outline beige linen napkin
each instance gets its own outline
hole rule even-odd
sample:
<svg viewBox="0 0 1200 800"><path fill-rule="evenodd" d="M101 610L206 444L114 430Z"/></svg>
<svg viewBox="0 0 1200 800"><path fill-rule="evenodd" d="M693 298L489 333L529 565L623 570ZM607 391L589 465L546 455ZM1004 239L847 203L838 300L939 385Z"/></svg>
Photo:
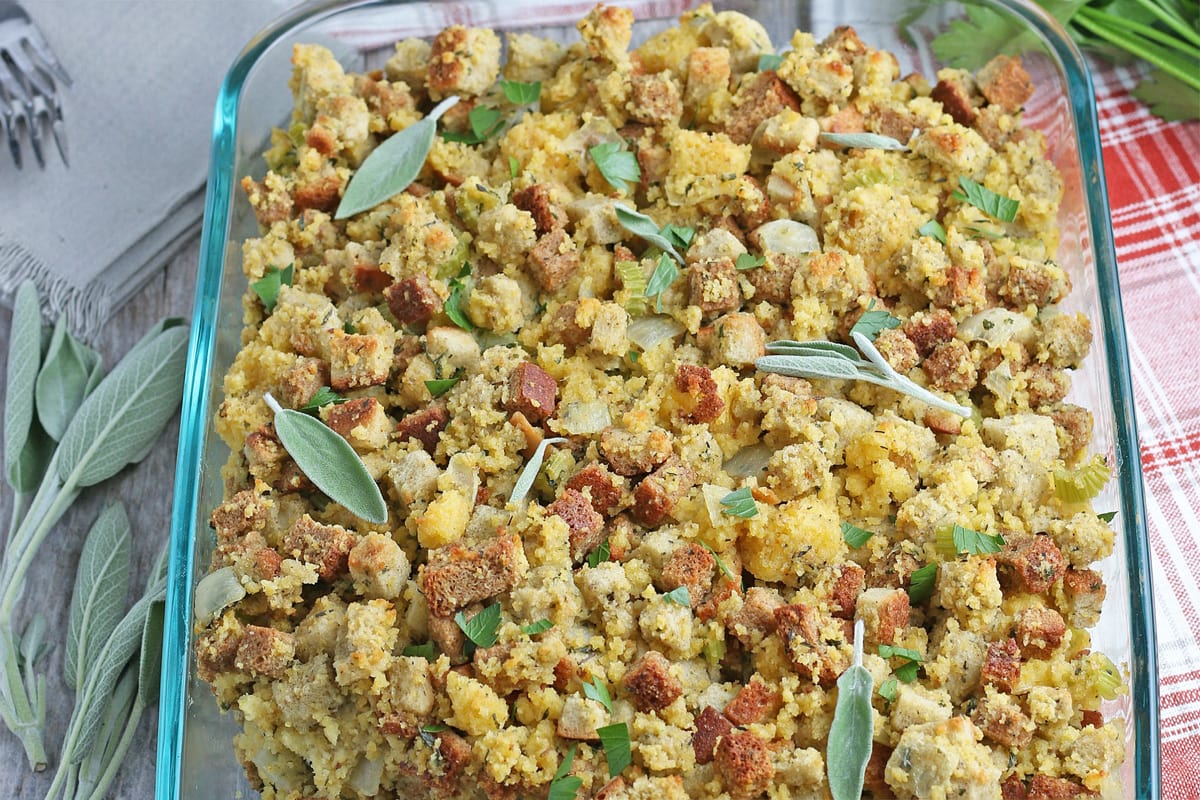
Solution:
<svg viewBox="0 0 1200 800"><path fill-rule="evenodd" d="M10 306L15 287L27 277L37 281L48 313L68 313L73 331L87 339L199 230L215 100L226 70L249 39L290 4L285 0L45 0L23 3L74 81L62 90L70 167L61 164L52 144L47 146L47 169L39 170L29 156L22 171L0 156L0 302Z"/></svg>

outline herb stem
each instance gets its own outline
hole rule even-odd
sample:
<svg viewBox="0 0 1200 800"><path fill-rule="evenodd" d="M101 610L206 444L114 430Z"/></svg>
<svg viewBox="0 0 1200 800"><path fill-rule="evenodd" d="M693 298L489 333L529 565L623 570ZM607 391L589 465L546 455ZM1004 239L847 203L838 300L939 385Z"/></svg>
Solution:
<svg viewBox="0 0 1200 800"><path fill-rule="evenodd" d="M122 764L125 756L133 741L144 707L139 698L134 704L119 741L113 754L95 787L86 798L76 798L76 800L104 800L108 788L114 779Z"/></svg>
<svg viewBox="0 0 1200 800"><path fill-rule="evenodd" d="M1181 51L1187 56L1194 59L1200 59L1200 48L1188 41L1177 38L1156 28L1149 26L1115 15L1096 10L1086 6L1076 12L1085 18L1089 18L1098 24L1106 23L1114 28L1122 28L1132 33L1137 34L1170 48Z"/></svg>
<svg viewBox="0 0 1200 800"><path fill-rule="evenodd" d="M861 332L853 331L850 335L859 349L892 383L903 387L902 391L933 406L941 408L968 419L972 413L970 408L948 402L895 371L873 344L869 338Z"/></svg>
<svg viewBox="0 0 1200 800"><path fill-rule="evenodd" d="M1164 53L1159 46L1136 35L1126 33L1100 23L1086 15L1080 14L1074 19L1080 27L1148 62L1192 88L1200 91L1200 79L1176 62L1179 60L1168 53Z"/></svg>
<svg viewBox="0 0 1200 800"><path fill-rule="evenodd" d="M0 705L5 709L5 722L21 741L32 769L37 773L46 769L48 760L42 738L38 715L30 705L23 683L18 659L19 645L9 622L0 623L0 648L3 658L4 681L0 685Z"/></svg>
<svg viewBox="0 0 1200 800"><path fill-rule="evenodd" d="M1155 3L1148 0L1136 0L1136 2L1181 36L1183 39L1196 45L1200 45L1200 34L1188 26L1187 22L1182 19L1165 4Z"/></svg>

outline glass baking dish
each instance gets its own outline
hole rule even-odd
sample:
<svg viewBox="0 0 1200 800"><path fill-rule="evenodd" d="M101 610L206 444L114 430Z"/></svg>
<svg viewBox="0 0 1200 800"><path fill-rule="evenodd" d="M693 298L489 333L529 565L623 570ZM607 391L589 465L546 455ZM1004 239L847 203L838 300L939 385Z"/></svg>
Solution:
<svg viewBox="0 0 1200 800"><path fill-rule="evenodd" d="M220 470L229 453L211 426L211 414L220 402L221 379L239 348L245 280L240 269L240 241L257 233L256 220L237 183L244 174L260 177L266 169L261 156L272 127L284 124L292 106L287 86L293 44L312 42L330 47L346 68L358 71L381 66L396 39L431 35L453 22L575 40L574 22L594 6L594 0L566 0L549 4L535 0L428 2L370 0L351 4L329 2L306 5L277 21L251 41L230 69L217 102L175 488L157 763L157 799L254 796L230 746L236 724L219 713L208 688L196 678L191 650L192 593L212 554L207 515L223 499ZM1075 374L1071 400L1095 411L1093 450L1107 455L1116 475L1095 503L1097 508L1117 510L1115 554L1099 565L1109 589L1094 643L1127 673L1132 692L1106 705L1105 714L1125 719L1126 757L1121 776L1124 797L1159 795L1158 693L1149 560L1132 390L1091 78L1081 57L1065 31L1037 7L1015 0L974 3L1011 22L1022 33L1017 43L1037 88L1024 119L1046 134L1050 155L1064 177L1059 260L1075 283L1066 307L1087 313L1097 333L1090 358ZM932 77L939 65L929 41L965 14L962 5L918 2L736 0L714 3L718 10L734 9L761 20L781 48L796 27L822 37L838 25L852 24L864 41L897 54L903 74L915 70ZM670 23L699 0L631 0L636 19L634 46Z"/></svg>

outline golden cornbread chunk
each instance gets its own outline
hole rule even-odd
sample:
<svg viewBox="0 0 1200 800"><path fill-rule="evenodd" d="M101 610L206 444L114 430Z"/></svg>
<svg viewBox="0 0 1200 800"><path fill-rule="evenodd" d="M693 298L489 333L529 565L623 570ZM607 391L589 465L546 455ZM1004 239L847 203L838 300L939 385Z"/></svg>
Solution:
<svg viewBox="0 0 1200 800"><path fill-rule="evenodd" d="M399 41L381 71L355 75L315 44L293 52L293 117L272 138L265 175L242 182L261 229L240 248L247 282L293 267L270 309L248 289L240 350L225 376L214 428L229 448L224 500L211 514L212 567L231 571L246 595L196 624L197 672L241 729L232 743L252 785L268 800L545 798L568 751L581 796L598 800L776 800L829 797L828 760L845 754L829 737L840 677L852 661L854 623L863 622L873 728L864 785L872 798L1064 797L1111 791L1120 772L1124 720L1106 717L1118 677L1087 631L1100 621L1115 533L1087 500L1055 488L1090 475L1092 413L1067 401L1093 335L1088 319L1066 309L1072 280L1056 259L1061 182L1041 133L1022 125L1021 109L1036 88L1018 58L1000 56L976 76L959 69L901 79L899 61L844 26L826 36L768 30L743 14L700 5L646 39L629 9L596 5L565 42L454 25L430 38ZM266 392L291 409L308 409L350 444L387 501L388 521L368 524L315 486L275 435ZM337 205L369 153L455 95L416 180L369 210L334 220ZM890 368L969 416L872 382L791 375L759 368L773 341L818 341L828 354L852 346L864 333ZM895 137L901 149L849 145L831 132ZM1011 221L989 215L981 191L1015 202Z"/></svg>

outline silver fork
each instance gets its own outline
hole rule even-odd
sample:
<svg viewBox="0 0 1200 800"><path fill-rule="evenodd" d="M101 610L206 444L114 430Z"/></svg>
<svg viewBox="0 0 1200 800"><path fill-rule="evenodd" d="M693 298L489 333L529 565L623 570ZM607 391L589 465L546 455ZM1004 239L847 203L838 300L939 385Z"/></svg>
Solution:
<svg viewBox="0 0 1200 800"><path fill-rule="evenodd" d="M22 139L27 136L39 167L46 167L43 146L45 129L49 129L63 162L69 164L61 100L55 80L70 87L70 78L24 9L14 0L0 0L0 115L11 156L17 167L22 168Z"/></svg>

